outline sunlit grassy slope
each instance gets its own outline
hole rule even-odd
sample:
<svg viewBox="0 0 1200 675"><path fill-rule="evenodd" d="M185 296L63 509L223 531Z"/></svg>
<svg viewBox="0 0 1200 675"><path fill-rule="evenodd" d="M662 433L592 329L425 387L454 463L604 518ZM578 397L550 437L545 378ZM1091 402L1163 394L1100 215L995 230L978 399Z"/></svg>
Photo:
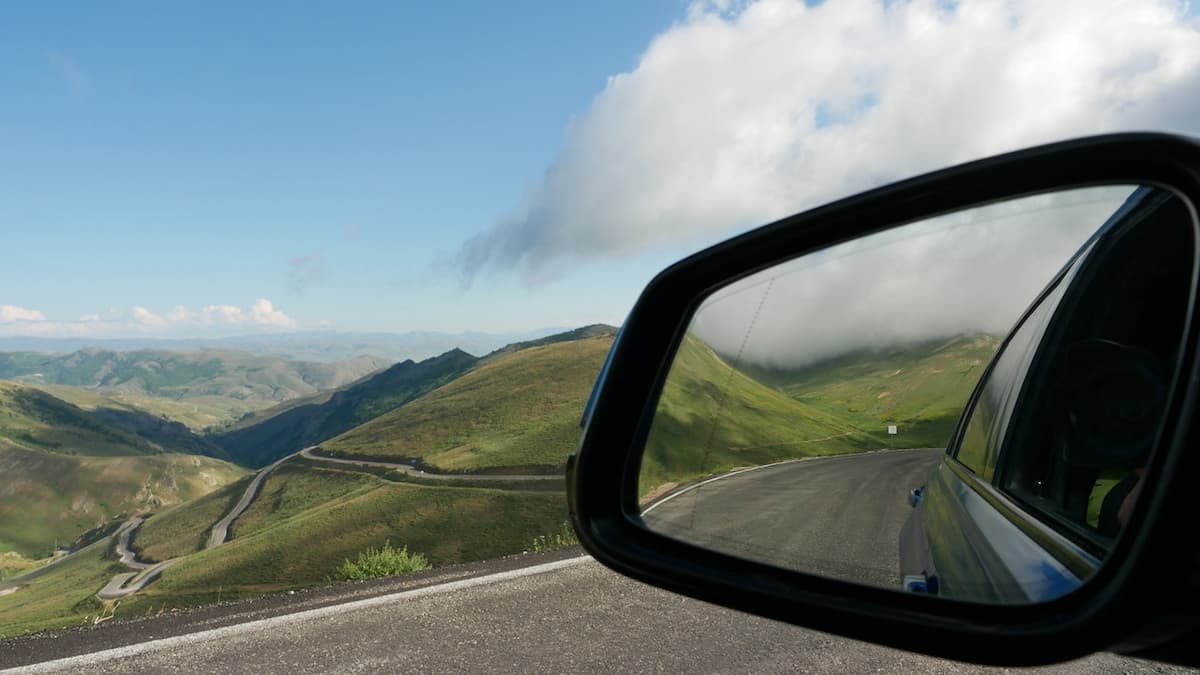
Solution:
<svg viewBox="0 0 1200 675"><path fill-rule="evenodd" d="M272 401L235 398L217 395L189 396L184 400L113 390L98 390L69 385L29 383L29 385L88 411L103 410L113 410L145 413L169 420L180 422L196 433L211 427L223 425L273 405Z"/></svg>
<svg viewBox="0 0 1200 675"><path fill-rule="evenodd" d="M241 463L252 466L262 466L304 447L318 443L393 410L459 376L476 364L478 358L457 349L420 362L405 361L336 391L307 398L300 404L290 401L274 409L259 412L213 439Z"/></svg>
<svg viewBox="0 0 1200 675"><path fill-rule="evenodd" d="M115 351L100 349L85 349L69 354L48 354L29 352L0 352L0 378L21 379L30 383L71 385L122 393L147 394L181 400L197 397L218 396L235 399L277 402L341 386L385 366L385 362L370 356L329 363L301 362L231 350L209 349L181 351L159 350Z"/></svg>
<svg viewBox="0 0 1200 675"><path fill-rule="evenodd" d="M686 335L673 362L652 424L640 476L642 493L669 482L683 481L744 466L757 465L785 459L851 452L883 447L885 441L818 408L795 399L731 367L705 343L692 334Z"/></svg>
<svg viewBox="0 0 1200 675"><path fill-rule="evenodd" d="M641 475L642 493L668 483L689 480L738 467L794 458L871 449L946 446L972 390L1001 341L993 336L975 336L850 353L792 371L742 365L736 370L696 336L689 334L678 351L654 420ZM889 425L897 426L897 434L888 434Z"/></svg>
<svg viewBox="0 0 1200 675"><path fill-rule="evenodd" d="M72 559L63 562L53 571L8 594L0 595L0 638L47 629L73 626L100 615L104 606L94 595L115 574L126 570L111 553L111 542L105 542L88 548Z"/></svg>
<svg viewBox="0 0 1200 675"><path fill-rule="evenodd" d="M264 483L262 495L235 527L235 537L222 546L196 553L175 564L162 579L127 601L121 608L135 614L152 607L185 605L214 600L219 594L226 598L328 582L345 559L354 559L360 551L387 543L425 555L434 566L497 557L522 551L534 537L558 526L567 515L562 493L528 492L472 488L427 486L393 483L367 474L284 465Z"/></svg>
<svg viewBox="0 0 1200 675"><path fill-rule="evenodd" d="M153 454L161 450L149 441L125 430L105 423L86 411L39 390L11 382L0 381L0 438L32 449L55 453L100 456Z"/></svg>
<svg viewBox="0 0 1200 675"><path fill-rule="evenodd" d="M884 434L889 424L897 425L898 434L888 437L889 447L944 447L952 435L966 402L1001 341L998 336L976 335L882 349L857 351L796 371L750 371L762 382L777 387L796 399L833 415L869 433Z"/></svg>
<svg viewBox="0 0 1200 675"><path fill-rule="evenodd" d="M457 379L405 405L322 444L324 450L348 456L403 459L416 458L435 468L453 471L493 470L506 471L547 470L561 466L578 441L579 423L583 408L613 338L604 335L536 346L494 356Z"/></svg>
<svg viewBox="0 0 1200 675"><path fill-rule="evenodd" d="M4 480L0 492L0 551L15 551L27 557L41 557L49 554L55 544L67 545L86 530L120 515L196 499L247 474L244 469L223 461L194 455L168 454L116 457L83 457L39 452L0 442L0 474Z"/></svg>
<svg viewBox="0 0 1200 675"><path fill-rule="evenodd" d="M194 499L245 474L245 470L218 459L173 451L211 448L184 427L134 414L111 419L99 411L89 412L39 390L10 382L0 382L0 476L4 477L0 493L0 551L14 551L26 557L49 555L56 543L66 546L83 532L119 515ZM146 430L147 436L138 435L137 430Z"/></svg>
<svg viewBox="0 0 1200 675"><path fill-rule="evenodd" d="M136 530L131 542L131 548L138 552L140 559L147 561L160 561L185 555L202 549L207 544L212 526L233 507L251 481L251 476L246 476L198 498L157 511Z"/></svg>

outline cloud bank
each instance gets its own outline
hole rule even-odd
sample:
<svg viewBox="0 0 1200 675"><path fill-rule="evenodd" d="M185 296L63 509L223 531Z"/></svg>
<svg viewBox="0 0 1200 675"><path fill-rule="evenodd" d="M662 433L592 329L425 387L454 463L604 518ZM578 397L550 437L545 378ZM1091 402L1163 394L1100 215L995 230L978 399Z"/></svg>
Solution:
<svg viewBox="0 0 1200 675"><path fill-rule="evenodd" d="M46 337L100 337L198 335L218 335L295 329L297 322L266 299L257 299L250 307L243 308L231 305L215 304L206 306L194 311L180 305L165 313L158 313L141 306L134 306L123 312L116 311L103 315L95 313L84 314L74 321L51 320L42 311L9 305L0 305L0 335Z"/></svg>
<svg viewBox="0 0 1200 675"><path fill-rule="evenodd" d="M765 270L713 294L696 313L690 330L726 357L767 367L795 368L853 350L878 348L975 332L1004 336L1041 290L1132 191L1127 186L1085 189L1022 199L921 222L848 243Z"/></svg>
<svg viewBox="0 0 1200 675"><path fill-rule="evenodd" d="M0 305L0 323L6 323L28 321L44 321L46 318L44 314L38 310L34 310L11 305Z"/></svg>
<svg viewBox="0 0 1200 675"><path fill-rule="evenodd" d="M762 0L743 4L694 4L687 18L654 39L633 71L612 76L586 112L569 125L558 157L515 208L461 246L456 263L466 281L485 270L514 269L532 283L544 280L581 261L628 256L649 250L700 247L741 230L870 187L932 169L1041 142L1113 130L1150 129L1200 130L1200 25L1183 4L1172 0L1009 0L913 1L841 0L812 7L790 0Z"/></svg>

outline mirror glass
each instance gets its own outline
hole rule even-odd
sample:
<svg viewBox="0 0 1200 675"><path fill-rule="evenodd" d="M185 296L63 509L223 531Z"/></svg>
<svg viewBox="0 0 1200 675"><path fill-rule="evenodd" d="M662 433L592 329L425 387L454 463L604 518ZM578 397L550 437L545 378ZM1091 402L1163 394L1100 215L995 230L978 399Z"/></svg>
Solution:
<svg viewBox="0 0 1200 675"><path fill-rule="evenodd" d="M759 562L880 587L975 602L1019 604L1049 600L1075 588L1100 567L1143 488L1141 477L1159 433L1187 315L1195 246L1192 213L1178 196L1158 188L1124 185L1075 189L1014 199L910 223L787 261L724 287L703 300L678 348L656 408L638 478L643 525L679 540Z"/></svg>

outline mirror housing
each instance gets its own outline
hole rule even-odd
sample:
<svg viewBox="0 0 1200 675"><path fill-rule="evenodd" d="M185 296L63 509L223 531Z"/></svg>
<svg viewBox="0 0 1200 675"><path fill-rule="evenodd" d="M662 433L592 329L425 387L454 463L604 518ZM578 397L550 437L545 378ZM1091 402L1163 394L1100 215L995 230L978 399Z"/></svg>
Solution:
<svg viewBox="0 0 1200 675"><path fill-rule="evenodd" d="M1138 501L1106 564L1075 592L1041 604L1018 606L978 605L880 589L784 569L704 549L652 532L640 524L637 485L641 453L672 358L699 303L716 289L785 260L917 220L1019 196L1097 184L1130 183L1164 187L1185 199L1194 225L1200 197L1200 143L1166 134L1118 134L1058 143L981 160L883 187L772 223L695 254L663 271L644 290L614 343L585 414L581 443L567 465L568 499L573 524L584 548L608 567L642 581L717 604L832 633L933 655L996 665L1029 665L1062 661L1103 649L1133 652L1154 647L1146 638L1152 625L1158 640L1195 628L1194 612L1200 605L1200 541L1195 538L1193 483L1200 479L1197 455L1200 439L1191 422L1196 413L1198 332L1194 316L1196 278L1194 266L1177 382L1167 404L1166 423L1155 458L1144 477L1157 488ZM914 492L909 499L914 507L921 497Z"/></svg>

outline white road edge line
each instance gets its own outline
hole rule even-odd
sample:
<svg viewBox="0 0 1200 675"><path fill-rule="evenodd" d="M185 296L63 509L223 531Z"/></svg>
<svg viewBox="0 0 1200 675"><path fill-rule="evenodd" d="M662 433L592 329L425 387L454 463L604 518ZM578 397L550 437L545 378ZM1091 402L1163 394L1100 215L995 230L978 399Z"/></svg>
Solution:
<svg viewBox="0 0 1200 675"><path fill-rule="evenodd" d="M0 670L0 674L9 673L43 673L69 669L75 671L95 666L106 661L132 657L159 650L185 646L193 643L229 637L247 631L277 629L294 623L387 604L400 600L417 598L549 572L573 566L592 560L591 556L585 555L563 560L476 577L339 604L328 606L177 636L165 638L59 659Z"/></svg>
<svg viewBox="0 0 1200 675"><path fill-rule="evenodd" d="M643 510L640 515L643 517L657 507L693 490L713 482L744 473L802 461L809 458L785 460L769 464L745 468L710 478L690 486L671 494L652 504Z"/></svg>

